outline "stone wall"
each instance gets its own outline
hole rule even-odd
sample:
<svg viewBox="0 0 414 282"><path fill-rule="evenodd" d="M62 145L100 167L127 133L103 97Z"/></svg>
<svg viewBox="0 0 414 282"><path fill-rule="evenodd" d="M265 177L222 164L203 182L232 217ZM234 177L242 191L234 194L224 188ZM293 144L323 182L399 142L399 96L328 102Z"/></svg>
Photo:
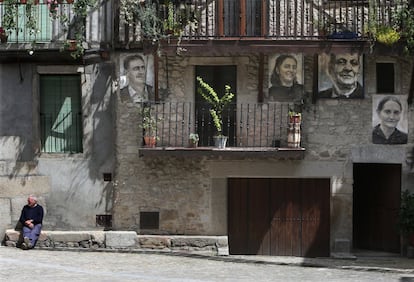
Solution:
<svg viewBox="0 0 414 282"><path fill-rule="evenodd" d="M302 147L306 148L305 158L301 161L271 159L221 158L197 157L188 159L175 157L143 157L139 155L140 140L136 105L117 103L117 155L116 188L114 210L114 229L135 230L140 233L165 234L182 234L227 235L227 177L266 177L329 178L331 183L331 249L339 251L350 250L352 243L352 192L353 178L352 171L354 162L368 162L401 163L403 168L403 178L402 189L412 187L414 182L412 169L409 164L410 154L413 147L414 124L409 121L409 143L405 145L384 146L371 144L372 124L372 97L375 93L375 66L377 61L388 61L395 62L397 77L396 94L408 95L411 65L408 59L388 58L365 56L364 73L365 99L343 100L325 99L312 102L314 58L313 54L304 56L306 105L303 112L302 131ZM159 82L165 101L194 101L194 78L196 65L237 65L237 103L257 103L258 56L226 57L168 57L168 62L161 56L159 66ZM140 211L152 211L159 212L160 225L158 230L144 230L140 228ZM268 75L266 62L265 71L264 90L268 87ZM408 121L412 120L413 107L409 106ZM393 157L387 157L383 150L391 152Z"/></svg>
<svg viewBox="0 0 414 282"><path fill-rule="evenodd" d="M103 173L112 174L114 170L113 111L112 78L113 68L111 63L85 66L42 65L24 63L20 64L0 64L2 89L0 96L2 103L0 110L0 192L1 207L0 220L0 236L4 235L5 229L15 227L22 208L27 202L27 195L32 194L37 195L40 203L45 209L44 225L48 228L57 230L105 228L96 224L96 215L110 214L112 206L112 182L103 180ZM51 154L41 153L40 142L41 131L39 97L39 75L79 74L81 78L83 134L83 152L78 154Z"/></svg>

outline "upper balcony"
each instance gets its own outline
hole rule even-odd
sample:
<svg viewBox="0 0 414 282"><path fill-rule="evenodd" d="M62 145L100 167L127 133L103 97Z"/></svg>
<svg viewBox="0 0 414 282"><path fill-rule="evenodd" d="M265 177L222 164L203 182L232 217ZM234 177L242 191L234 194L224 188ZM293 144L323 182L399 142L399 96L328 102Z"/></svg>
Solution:
<svg viewBox="0 0 414 282"><path fill-rule="evenodd" d="M260 52L274 52L275 46L285 46L293 52L305 46L319 48L321 42L342 40L354 44L365 44L370 38L370 27L380 24L387 26L391 25L396 11L407 4L408 0L383 1L379 0L268 0L113 0L73 0L32 0L2 0L0 4L0 25L8 34L7 44L0 44L0 51L26 50L32 48L39 49L60 50L68 40L78 40L78 47L88 50L94 50L114 48L142 48L148 40L163 41L163 46L176 47L180 45L185 49L204 53L213 51L204 47L216 44L217 49L223 46L223 50L229 50L229 44L236 50L242 48L247 51L257 50L260 46Z"/></svg>
<svg viewBox="0 0 414 282"><path fill-rule="evenodd" d="M352 43L366 43L370 38L370 27L380 24L389 26L393 20L393 16L397 10L407 4L407 0L384 1L380 0L349 0L345 1L333 0L271 0L267 1L259 0L193 0L175 1L161 0L145 1L125 0L120 5L119 37L118 42L120 47L128 45L129 47L138 46L147 39L156 40L165 40L164 47L178 44L189 50L199 47L199 52L208 52L205 47L214 44L218 45L223 44L227 49L230 43L238 42L231 47L249 46L260 47L262 51L273 52L276 44L286 45L294 49L295 44L299 46L317 44L323 41L348 41Z"/></svg>
<svg viewBox="0 0 414 282"><path fill-rule="evenodd" d="M74 0L31 0L2 0L0 4L0 25L7 36L7 41L3 37L0 46L0 50L4 54L8 52L11 53L21 50L40 50L45 49L59 51L63 49L68 49L73 52L93 50L98 50L102 48L109 48L113 38L112 29L113 25L112 10L112 2L109 0ZM69 43L75 41L74 48L70 48Z"/></svg>

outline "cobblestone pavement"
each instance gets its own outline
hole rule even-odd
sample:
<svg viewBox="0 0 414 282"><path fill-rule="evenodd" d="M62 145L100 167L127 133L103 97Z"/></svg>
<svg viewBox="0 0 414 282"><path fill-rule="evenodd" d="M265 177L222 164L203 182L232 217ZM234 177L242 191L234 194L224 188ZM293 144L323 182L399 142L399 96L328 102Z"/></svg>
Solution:
<svg viewBox="0 0 414 282"><path fill-rule="evenodd" d="M302 266L290 265L288 257L284 266L282 261L272 260L268 261L264 259L258 260L254 258L232 257L221 258L214 257L172 254L140 253L67 251L69 250L56 251L35 249L28 251L7 247L0 247L0 277L2 281L86 281L90 282L97 281L174 281L186 282L191 281L326 281L388 281L399 281L403 282L414 281L414 272L410 269L399 271L363 271L356 269L343 269L335 267L323 266L304 267Z"/></svg>

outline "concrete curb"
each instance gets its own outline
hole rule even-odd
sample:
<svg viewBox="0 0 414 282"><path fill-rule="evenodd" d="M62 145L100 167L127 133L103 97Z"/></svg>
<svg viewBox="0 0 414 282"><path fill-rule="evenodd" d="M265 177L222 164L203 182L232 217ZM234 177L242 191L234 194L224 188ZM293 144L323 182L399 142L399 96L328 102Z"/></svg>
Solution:
<svg viewBox="0 0 414 282"><path fill-rule="evenodd" d="M42 248L38 250L59 251L86 252L102 252L121 253L166 255L187 257L197 259L205 259L225 262L274 265L301 267L330 268L334 269L372 272L391 273L414 274L414 260L410 260L405 258L392 258L394 259L403 261L407 264L406 268L395 268L382 265L373 266L365 265L362 260L361 265L349 265L350 259L322 258L279 257L269 256L270 257L260 256L234 256L230 255L220 256L215 255L176 251L124 249L91 249L69 248ZM371 263L381 263L381 259L370 259L372 260L366 258L362 259ZM357 263L358 259L354 259L352 263ZM400 265L397 261L396 264Z"/></svg>

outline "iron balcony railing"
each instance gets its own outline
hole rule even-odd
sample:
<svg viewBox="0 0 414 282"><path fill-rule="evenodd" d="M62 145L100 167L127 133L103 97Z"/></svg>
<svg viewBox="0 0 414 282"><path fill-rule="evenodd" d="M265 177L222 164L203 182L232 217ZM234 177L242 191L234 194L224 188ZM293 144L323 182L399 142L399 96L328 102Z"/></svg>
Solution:
<svg viewBox="0 0 414 282"><path fill-rule="evenodd" d="M223 135L228 137L227 147L287 147L287 133L289 126L288 122L289 110L294 106L287 103L258 103L254 104L244 103L238 103L227 106L223 113ZM142 129L142 137L148 135L148 131L152 131L157 138L156 147L189 147L189 135L196 132L199 136L198 146L205 147L214 146L214 142L213 138L217 132L213 124L207 104L184 102L166 102L164 103L148 104L140 105L141 114L149 107L151 117L155 124L153 130ZM142 118L146 115L141 115L140 120L142 126ZM144 142L140 145L145 146Z"/></svg>
<svg viewBox="0 0 414 282"><path fill-rule="evenodd" d="M379 0L349 0L345 1L327 0L271 0L267 1L259 0L201 0L171 1L174 5L167 5L168 1L153 1L157 5L158 17L162 20L157 31L161 34L171 36L178 35L179 31L170 31L171 27L177 27L183 32L179 35L183 39L229 39L256 38L302 40L307 39L327 39L329 34L335 34L339 39L341 34L349 39L361 39L368 38L369 25L374 23L391 24L393 15L397 9L407 4L407 0L395 0L391 1ZM144 39L141 27L147 24L141 20L137 11L133 22L126 22L124 15L121 15L119 31L119 42L125 42L139 41ZM173 8L174 17L168 16ZM140 6L141 9L146 6Z"/></svg>
<svg viewBox="0 0 414 282"><path fill-rule="evenodd" d="M14 1L6 0L0 2L0 26L4 29L8 36L7 43L62 43L69 39L75 39L75 22L76 18L72 8L73 2L66 0L35 0L31 2L24 0L16 0ZM112 9L112 1L108 0L99 0L93 9L89 10L85 20L85 38L90 47L99 46L103 43L111 43L113 36L112 31L113 21L111 9ZM52 48L57 47L52 45L47 45L48 48Z"/></svg>

